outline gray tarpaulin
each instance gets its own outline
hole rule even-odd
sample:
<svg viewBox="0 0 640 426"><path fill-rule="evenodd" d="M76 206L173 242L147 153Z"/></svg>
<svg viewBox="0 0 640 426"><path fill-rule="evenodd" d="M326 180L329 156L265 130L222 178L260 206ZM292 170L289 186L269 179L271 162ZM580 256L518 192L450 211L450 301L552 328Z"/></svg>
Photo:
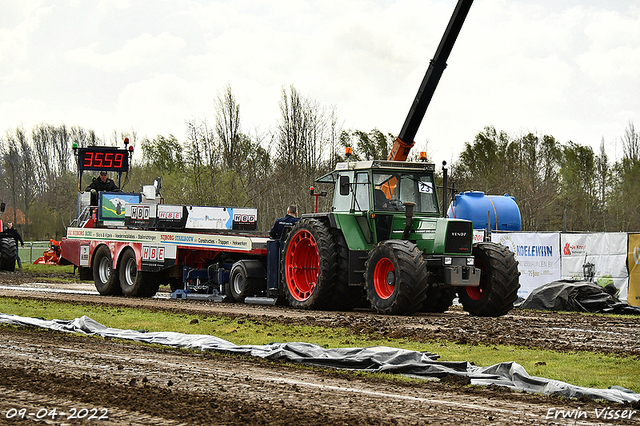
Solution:
<svg viewBox="0 0 640 426"><path fill-rule="evenodd" d="M558 280L534 289L528 297L519 307L525 309L561 311L572 311L598 313L609 313L635 315L640 315L640 307L631 306L619 300L610 294L602 287L592 282L584 281Z"/></svg>
<svg viewBox="0 0 640 426"><path fill-rule="evenodd" d="M575 398L584 397L622 403L632 403L640 400L640 394L625 389L593 389L576 386L560 381L530 376L522 366L514 362L506 362L486 367L478 367L465 362L447 362L437 361L438 356L430 353L386 347L350 348L327 349L315 344L301 342L283 343L273 343L266 345L237 345L214 336L186 334L171 332L147 332L109 328L85 316L71 320L47 320L4 314L0 314L0 323L24 326L33 326L67 332L72 332L165 345L175 347L232 353L247 354L267 359L282 359L293 362L328 367L366 371L403 374L421 378L439 378L452 375L468 377L474 385L495 385L507 387L514 390Z"/></svg>

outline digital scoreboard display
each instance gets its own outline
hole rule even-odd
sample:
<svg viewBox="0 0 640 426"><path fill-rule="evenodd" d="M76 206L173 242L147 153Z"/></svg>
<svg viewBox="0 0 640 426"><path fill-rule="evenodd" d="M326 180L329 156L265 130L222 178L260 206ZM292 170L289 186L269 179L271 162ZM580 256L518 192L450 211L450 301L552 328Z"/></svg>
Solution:
<svg viewBox="0 0 640 426"><path fill-rule="evenodd" d="M101 170L117 172L128 172L128 151L114 148L108 148L91 147L87 148L78 148L78 170Z"/></svg>

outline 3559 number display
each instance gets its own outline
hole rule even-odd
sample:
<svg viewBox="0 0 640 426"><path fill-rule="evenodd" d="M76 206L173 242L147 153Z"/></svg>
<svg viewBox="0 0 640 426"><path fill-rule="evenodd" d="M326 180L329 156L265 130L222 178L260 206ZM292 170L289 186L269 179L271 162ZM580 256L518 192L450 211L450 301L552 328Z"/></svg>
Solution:
<svg viewBox="0 0 640 426"><path fill-rule="evenodd" d="M126 172L128 168L128 155L127 151L121 150L102 150L87 148L79 150L78 166L80 170L100 170L120 172Z"/></svg>

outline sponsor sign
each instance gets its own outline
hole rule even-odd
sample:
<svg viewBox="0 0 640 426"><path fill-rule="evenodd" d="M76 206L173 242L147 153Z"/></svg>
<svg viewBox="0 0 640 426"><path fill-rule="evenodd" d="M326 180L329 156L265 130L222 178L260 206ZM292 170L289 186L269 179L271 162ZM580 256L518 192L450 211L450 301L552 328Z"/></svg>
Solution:
<svg viewBox="0 0 640 426"><path fill-rule="evenodd" d="M188 229L232 229L231 209L220 207L205 207L189 206L187 209L188 214L185 226Z"/></svg>
<svg viewBox="0 0 640 426"><path fill-rule="evenodd" d="M183 206L173 205L157 205L157 215L158 219L170 221L181 221L183 218L184 212Z"/></svg>
<svg viewBox="0 0 640 426"><path fill-rule="evenodd" d="M519 262L518 267L521 274L519 279L521 287L518 291L518 296L526 299L534 289L548 283L561 278L560 233L502 233L492 232L491 241L505 245L514 253L515 259Z"/></svg>
<svg viewBox="0 0 640 426"><path fill-rule="evenodd" d="M151 227L155 225L156 205L142 204L143 205L135 204L127 204L125 207L125 225L129 226L145 228Z"/></svg>
<svg viewBox="0 0 640 426"><path fill-rule="evenodd" d="M483 229L474 229L473 232L473 243L483 242L484 240L485 234L485 230Z"/></svg>
<svg viewBox="0 0 640 426"><path fill-rule="evenodd" d="M140 193L107 192L100 193L99 220L102 221L125 221L125 211L127 204L136 204L140 203Z"/></svg>
<svg viewBox="0 0 640 426"><path fill-rule="evenodd" d="M589 233L561 234L562 260L562 279L590 280L603 286L612 283L619 289L626 289L629 277L626 265L628 251L627 246L627 233L615 233ZM621 291L621 300L624 295Z"/></svg>
<svg viewBox="0 0 640 426"><path fill-rule="evenodd" d="M83 245L81 246L80 247L80 257L79 266L88 267L89 265L89 257L90 247L87 245Z"/></svg>
<svg viewBox="0 0 640 426"><path fill-rule="evenodd" d="M257 230L257 209L253 208L230 208L233 220L232 221L232 229Z"/></svg>
<svg viewBox="0 0 640 426"><path fill-rule="evenodd" d="M185 229L214 230L218 229L223 230L242 229L246 230L250 229L257 230L257 209L253 208L206 207L187 206L187 217Z"/></svg>
<svg viewBox="0 0 640 426"><path fill-rule="evenodd" d="M628 239L628 251L627 262L629 273L627 304L634 306L640 306L640 234L629 234Z"/></svg>
<svg viewBox="0 0 640 426"><path fill-rule="evenodd" d="M68 228L67 233L67 239L86 240L115 241L138 242L150 245L155 245L162 244L166 246L220 249L229 250L248 251L254 249L254 239L257 244L261 243L266 239L257 237L255 238L233 235L194 234L171 232L116 229L98 228Z"/></svg>

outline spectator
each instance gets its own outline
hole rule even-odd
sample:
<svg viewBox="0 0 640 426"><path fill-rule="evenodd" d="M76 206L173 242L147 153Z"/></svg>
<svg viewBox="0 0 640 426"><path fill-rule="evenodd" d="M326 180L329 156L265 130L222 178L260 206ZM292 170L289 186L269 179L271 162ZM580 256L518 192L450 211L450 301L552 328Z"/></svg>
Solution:
<svg viewBox="0 0 640 426"><path fill-rule="evenodd" d="M293 225L299 221L299 218L297 218L297 208L295 205L291 205L287 210L286 215L282 218L277 219L274 224L269 233L270 237L274 239L278 240L282 237L282 233L285 226L289 225Z"/></svg>
<svg viewBox="0 0 640 426"><path fill-rule="evenodd" d="M118 189L118 188L114 181L108 177L107 171L100 171L99 177L93 178L91 183L86 189L86 191L96 192L105 191L114 191Z"/></svg>
<svg viewBox="0 0 640 426"><path fill-rule="evenodd" d="M20 260L18 249L17 251L18 243L19 241L22 248L23 246L24 248L24 243L22 238L19 232L14 228L13 227L13 222L9 221L8 223L7 221L7 229L5 229L5 233L14 238L16 246L16 260L20 269L22 269L21 258Z"/></svg>

